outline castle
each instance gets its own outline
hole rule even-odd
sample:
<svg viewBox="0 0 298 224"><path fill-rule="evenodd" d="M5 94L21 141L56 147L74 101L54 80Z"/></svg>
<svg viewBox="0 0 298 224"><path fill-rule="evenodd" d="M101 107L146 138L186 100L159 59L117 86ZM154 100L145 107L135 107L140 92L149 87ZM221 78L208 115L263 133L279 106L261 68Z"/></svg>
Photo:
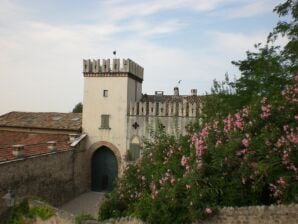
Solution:
<svg viewBox="0 0 298 224"><path fill-rule="evenodd" d="M101 156L105 157L107 166L116 166L120 174L125 164L124 157L127 160L137 160L142 152L143 138L150 139L150 134L152 130L156 130L158 126L163 126L168 133L176 135L185 133L185 128L190 122L194 122L197 118L200 112L201 102L201 97L197 95L197 89L191 90L191 95L187 96L180 96L178 87L174 87L174 95L164 95L162 91L156 91L154 95L150 95L142 94L143 68L133 61L129 59L112 59L112 64L110 59L102 59L92 60L88 59L83 61L84 86L83 115L82 131L88 135L86 149L93 151L103 147L109 148L115 156L117 160L112 160L114 155L98 151L98 155L94 154L93 160L102 163ZM104 176L102 182L95 186L94 184L94 189L101 189L104 184ZM96 165L93 169L97 169L101 165ZM111 176L116 175L115 171Z"/></svg>
<svg viewBox="0 0 298 224"><path fill-rule="evenodd" d="M197 95L197 91L194 88L189 96L180 95L178 87L174 87L174 95L164 95L163 91L156 91L154 95L142 94L142 84L145 70L131 59L104 59L90 60L83 60L84 93L82 114L66 113L45 113L11 112L0 116L0 198L10 189L19 195L36 194L57 205L61 204L88 190L101 191L111 190L113 182L117 176L121 175L126 164L139 158L142 153L144 139L150 139L152 131L160 127L170 134L177 135L185 133L185 128L189 123L197 120L201 112L202 97ZM5 207L0 201L0 213Z"/></svg>

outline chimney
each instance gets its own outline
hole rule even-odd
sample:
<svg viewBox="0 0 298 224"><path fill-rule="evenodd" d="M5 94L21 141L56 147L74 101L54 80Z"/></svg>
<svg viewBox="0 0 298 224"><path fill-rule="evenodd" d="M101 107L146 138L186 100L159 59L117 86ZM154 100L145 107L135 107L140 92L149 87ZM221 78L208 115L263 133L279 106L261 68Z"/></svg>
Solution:
<svg viewBox="0 0 298 224"><path fill-rule="evenodd" d="M164 92L162 91L155 91L155 95L158 96L163 96L164 94Z"/></svg>
<svg viewBox="0 0 298 224"><path fill-rule="evenodd" d="M57 151L56 142L57 141L48 141L47 144L48 144L48 148L49 152L53 152Z"/></svg>
<svg viewBox="0 0 298 224"><path fill-rule="evenodd" d="M179 96L179 88L178 87L174 87L174 96Z"/></svg>
<svg viewBox="0 0 298 224"><path fill-rule="evenodd" d="M13 149L12 153L16 158L20 158L24 157L24 145L12 145Z"/></svg>
<svg viewBox="0 0 298 224"><path fill-rule="evenodd" d="M191 95L193 96L197 96L197 89L191 89Z"/></svg>

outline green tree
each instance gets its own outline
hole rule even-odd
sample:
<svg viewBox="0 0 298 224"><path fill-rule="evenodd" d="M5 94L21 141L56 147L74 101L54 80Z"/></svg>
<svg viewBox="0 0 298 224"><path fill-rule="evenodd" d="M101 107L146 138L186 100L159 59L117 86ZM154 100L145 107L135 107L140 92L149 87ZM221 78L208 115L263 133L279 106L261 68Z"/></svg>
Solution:
<svg viewBox="0 0 298 224"><path fill-rule="evenodd" d="M263 97L271 99L282 96L278 93L286 89L289 84L298 70L298 10L298 0L287 0L286 2L276 6L273 11L279 15L282 19L277 24L273 30L268 36L266 45L259 44L255 44L255 51L246 51L246 58L243 60L233 61L232 63L238 67L241 73L240 78L234 82L230 82L227 77L223 82L215 81L210 95L206 95L203 108L204 119L210 120L225 116L230 113L233 113L245 106L258 100ZM289 41L283 46L276 46L276 40L282 36Z"/></svg>
<svg viewBox="0 0 298 224"><path fill-rule="evenodd" d="M80 102L77 104L76 104L72 111L74 113L82 113L83 108L83 104Z"/></svg>

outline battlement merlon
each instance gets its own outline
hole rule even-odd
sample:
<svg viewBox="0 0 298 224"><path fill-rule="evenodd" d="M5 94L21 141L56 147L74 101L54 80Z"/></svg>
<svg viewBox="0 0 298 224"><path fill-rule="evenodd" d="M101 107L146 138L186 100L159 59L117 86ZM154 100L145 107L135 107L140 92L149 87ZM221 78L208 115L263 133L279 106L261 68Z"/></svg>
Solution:
<svg viewBox="0 0 298 224"><path fill-rule="evenodd" d="M96 60L86 59L83 60L83 72L84 76L96 76L100 74L107 76L109 74L124 73L128 73L143 81L143 78L144 68L142 67L132 60L128 58L129 59L123 59L120 62L120 59L97 59ZM109 62L112 61L112 64Z"/></svg>

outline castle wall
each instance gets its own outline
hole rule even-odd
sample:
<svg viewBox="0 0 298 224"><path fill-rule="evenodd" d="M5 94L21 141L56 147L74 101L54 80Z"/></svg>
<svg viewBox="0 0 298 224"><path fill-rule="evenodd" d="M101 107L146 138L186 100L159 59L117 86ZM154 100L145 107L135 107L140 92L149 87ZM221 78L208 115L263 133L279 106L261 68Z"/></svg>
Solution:
<svg viewBox="0 0 298 224"><path fill-rule="evenodd" d="M7 193L8 189L15 193L17 197L21 197L30 195L34 195L42 198L54 205L58 206L70 200L88 190L90 183L89 176L87 175L90 169L90 163L86 162L85 141L82 141L73 149L66 151L59 151L42 155L34 156L6 162L0 163L0 168L1 172L0 179L0 199ZM7 208L3 200L0 200L0 214Z"/></svg>
<svg viewBox="0 0 298 224"><path fill-rule="evenodd" d="M159 125L163 125L164 128L167 133L173 135L177 136L186 134L186 130L185 127L192 122L194 122L198 119L193 117L163 116L128 116L127 119L128 126L127 141L127 148L129 149L130 148L130 144L134 138L134 137L138 137L140 140L141 144L141 146L144 139L151 139L151 134L153 130L157 130ZM133 124L138 124L138 128L136 128L132 126L137 126Z"/></svg>

